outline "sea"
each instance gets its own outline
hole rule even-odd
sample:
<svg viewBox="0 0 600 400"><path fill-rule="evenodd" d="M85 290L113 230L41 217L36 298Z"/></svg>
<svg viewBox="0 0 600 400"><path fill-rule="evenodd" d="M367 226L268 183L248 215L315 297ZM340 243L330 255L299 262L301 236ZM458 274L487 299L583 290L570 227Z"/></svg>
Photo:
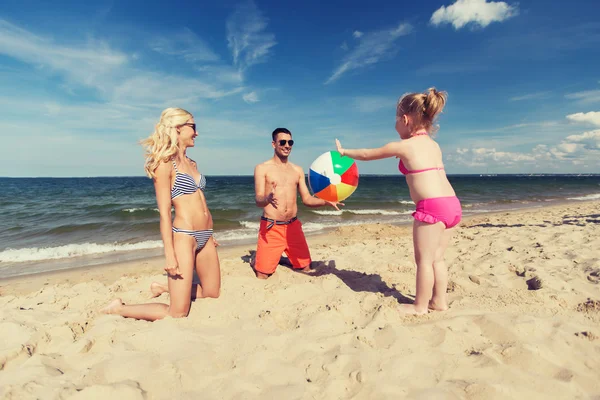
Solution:
<svg viewBox="0 0 600 400"><path fill-rule="evenodd" d="M0 178L0 279L15 276L153 257L162 255L162 243L159 230L159 218L152 181L145 177L98 177L94 178ZM462 203L465 215L485 213L529 207L540 207L562 202L574 202L600 199L600 174L594 175L450 175L449 179ZM330 207L308 208L299 203L299 215L307 235L327 232L341 226L369 223L408 224L412 221L411 213L414 209L403 175L361 175L358 188L346 202L341 212ZM245 244L252 248L256 240L261 212L254 204L254 184L252 176L208 176L205 194L213 217L215 236L222 246Z"/></svg>

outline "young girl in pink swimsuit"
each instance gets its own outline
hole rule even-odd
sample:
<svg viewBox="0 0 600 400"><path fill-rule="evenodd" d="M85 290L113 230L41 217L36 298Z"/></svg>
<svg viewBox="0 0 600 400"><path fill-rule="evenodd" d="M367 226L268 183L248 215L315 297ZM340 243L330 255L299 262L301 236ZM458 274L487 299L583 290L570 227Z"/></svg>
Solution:
<svg viewBox="0 0 600 400"><path fill-rule="evenodd" d="M406 94L398 101L395 128L403 141L395 141L377 149L344 149L336 138L337 150L343 155L359 160L367 161L393 157L399 158L399 171L405 175L412 199L416 205L416 210L413 214L413 236L415 259L417 267L416 286L416 294L414 304L401 304L401 311L412 314L424 314L431 310L443 311L448 309L447 295L448 273L444 258L444 253L448 245L456 225L460 222L462 214L461 205L445 173L440 146L429 136L435 131L434 120L442 110L446 102L446 93L430 88L427 92Z"/></svg>

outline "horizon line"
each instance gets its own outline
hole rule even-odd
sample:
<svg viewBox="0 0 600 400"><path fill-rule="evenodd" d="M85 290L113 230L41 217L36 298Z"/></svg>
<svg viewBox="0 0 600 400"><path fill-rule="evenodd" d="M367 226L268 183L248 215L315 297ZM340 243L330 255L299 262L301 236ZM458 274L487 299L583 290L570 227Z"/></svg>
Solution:
<svg viewBox="0 0 600 400"><path fill-rule="evenodd" d="M572 175L600 176L600 172L597 173L589 172L557 173L539 172L534 173L530 172L502 173L482 173L459 173L447 174L447 176L477 176L484 177L507 176L525 175L534 176L548 175L557 176L574 176ZM107 178L144 178L151 179L144 175L101 175L93 176L87 175L89 176L0 176L0 179L84 179ZM208 177L253 177L253 174L204 174ZM396 173L387 174L368 173L370 174L361 174L358 176L403 176ZM308 174L304 173L306 177Z"/></svg>

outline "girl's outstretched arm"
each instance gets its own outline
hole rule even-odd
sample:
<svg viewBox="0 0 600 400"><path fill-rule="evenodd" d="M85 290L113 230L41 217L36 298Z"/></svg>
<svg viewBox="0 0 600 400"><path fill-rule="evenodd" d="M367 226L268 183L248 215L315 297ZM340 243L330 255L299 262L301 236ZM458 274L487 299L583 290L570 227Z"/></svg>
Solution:
<svg viewBox="0 0 600 400"><path fill-rule="evenodd" d="M402 158L404 151L404 147L402 142L391 142L379 148L369 149L344 149L338 139L336 139L336 144L337 150L342 156L346 156L357 160L366 161L375 160L393 157L398 157Z"/></svg>

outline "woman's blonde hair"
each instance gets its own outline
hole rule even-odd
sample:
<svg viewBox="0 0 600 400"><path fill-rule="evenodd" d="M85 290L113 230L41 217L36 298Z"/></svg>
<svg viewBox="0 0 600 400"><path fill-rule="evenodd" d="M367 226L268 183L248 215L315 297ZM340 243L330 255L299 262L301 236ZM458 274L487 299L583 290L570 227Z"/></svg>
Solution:
<svg viewBox="0 0 600 400"><path fill-rule="evenodd" d="M146 151L144 168L148 177L155 179L155 171L161 162L169 162L178 151L178 133L177 128L184 124L191 118L193 118L192 114L185 110L180 108L167 108L161 114L160 121L156 124L154 132L147 138L140 142Z"/></svg>
<svg viewBox="0 0 600 400"><path fill-rule="evenodd" d="M403 95L399 100L397 106L397 117L404 115L410 116L412 122L411 127L413 130L424 129L429 133L435 133L439 127L434 125L437 115L443 111L447 98L447 93L442 91L438 91L434 88L429 88L425 93L411 93Z"/></svg>

